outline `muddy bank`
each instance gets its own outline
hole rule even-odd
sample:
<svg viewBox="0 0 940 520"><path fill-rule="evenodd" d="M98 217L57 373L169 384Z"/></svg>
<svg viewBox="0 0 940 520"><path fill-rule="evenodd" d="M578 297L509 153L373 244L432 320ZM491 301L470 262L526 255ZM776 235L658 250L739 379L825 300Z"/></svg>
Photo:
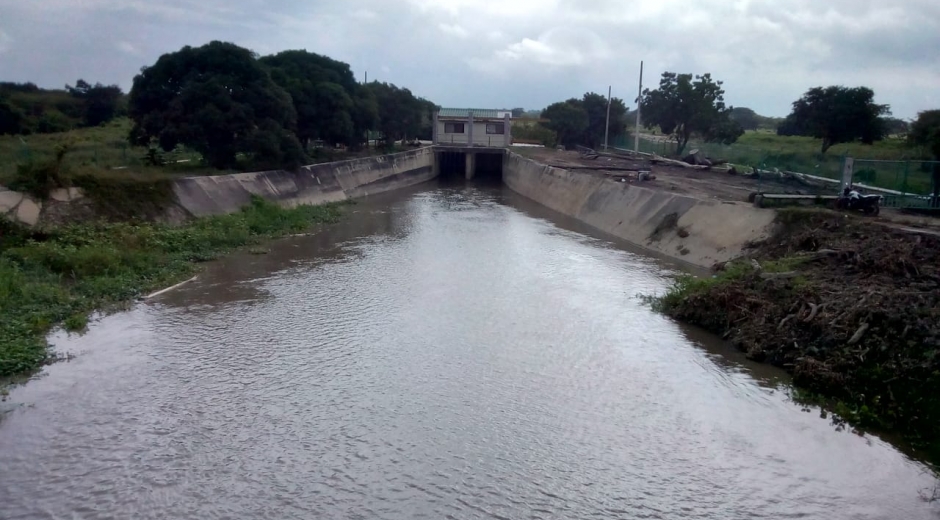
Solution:
<svg viewBox="0 0 940 520"><path fill-rule="evenodd" d="M940 252L940 237L875 225L871 221L824 210L793 210L780 211L775 234L747 254L751 258L730 264L713 279L683 279L661 302L664 311L676 318L700 326L725 337L755 360L768 362L791 371L797 384L836 402L836 411L852 423L903 433L932 460L940 460Z"/></svg>
<svg viewBox="0 0 940 520"><path fill-rule="evenodd" d="M699 267L708 268L718 262L727 261L740 255L745 245L768 237L774 217L773 211L757 209L746 202L707 200L627 183L616 182L596 175L548 166L514 153L509 153L504 164L503 182L514 191L556 211L575 218L597 229L655 252Z"/></svg>

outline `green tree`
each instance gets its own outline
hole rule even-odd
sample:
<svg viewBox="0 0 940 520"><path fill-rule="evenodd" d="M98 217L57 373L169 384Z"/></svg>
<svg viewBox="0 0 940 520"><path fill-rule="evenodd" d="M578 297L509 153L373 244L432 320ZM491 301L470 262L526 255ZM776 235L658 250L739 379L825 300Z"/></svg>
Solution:
<svg viewBox="0 0 940 520"><path fill-rule="evenodd" d="M123 94L119 86L115 85L106 86L99 83L92 85L80 78L74 87L66 85L66 90L74 97L81 101L82 109L82 121L84 126L93 127L111 120L118 114L120 102Z"/></svg>
<svg viewBox="0 0 940 520"><path fill-rule="evenodd" d="M513 118L519 118L524 117L525 113L526 112L524 108L514 108L512 109L511 110L511 114Z"/></svg>
<svg viewBox="0 0 940 520"><path fill-rule="evenodd" d="M20 83L0 82L0 95L14 112L20 115L19 126L21 134L58 132L72 129L82 124L83 108L82 101L74 97L66 90L53 90L42 89L31 83ZM12 120L5 125L12 126Z"/></svg>
<svg viewBox="0 0 940 520"><path fill-rule="evenodd" d="M794 102L792 112L778 128L778 134L810 136L822 140L821 153L825 153L833 145L858 141L864 144L872 144L876 141L884 139L887 131L882 116L890 115L889 106L874 103L874 92L868 87L855 87L831 86L826 88L818 87L810 89L799 99Z"/></svg>
<svg viewBox="0 0 940 520"><path fill-rule="evenodd" d="M713 80L710 74L698 75L664 72L661 78L659 88L655 90L645 89L642 96L643 122L648 129L658 125L664 134L673 135L677 142L676 154L681 155L691 137L696 134L708 140L719 140L726 143L734 142L743 131L738 124L730 121L731 108L725 105L723 95L722 82Z"/></svg>
<svg viewBox="0 0 940 520"><path fill-rule="evenodd" d="M936 161L940 161L940 109L923 111L919 113L917 119L911 124L908 139L911 145L924 147L931 153ZM934 163L932 169L934 205L936 205L940 196L940 164Z"/></svg>
<svg viewBox="0 0 940 520"><path fill-rule="evenodd" d="M353 106L351 112L354 129L354 145L357 145L368 140L367 132L377 128L379 119L379 110L378 103L374 94L371 89L364 86L357 90L353 98Z"/></svg>
<svg viewBox="0 0 940 520"><path fill-rule="evenodd" d="M427 119L429 107L435 107L429 101L414 96L410 90L387 83L373 82L367 85L376 102L378 118L377 129L383 134L386 144L390 145L396 141L419 136Z"/></svg>
<svg viewBox="0 0 940 520"><path fill-rule="evenodd" d="M543 125L556 133L558 142L567 147L579 144L585 132L589 126L589 117L580 100L574 98L550 105L542 112L541 117L549 120Z"/></svg>
<svg viewBox="0 0 940 520"><path fill-rule="evenodd" d="M882 120L887 135L906 135L910 129L910 124L906 121L898 118L890 117L883 117Z"/></svg>
<svg viewBox="0 0 940 520"><path fill-rule="evenodd" d="M605 124L607 124L607 107L608 101L606 97L596 93L590 92L584 94L580 102L588 116L588 125L581 137L581 144L593 148L597 148L604 143L605 133ZM610 115L608 128L608 140L612 141L627 134L627 107L621 99L615 97L610 99Z"/></svg>
<svg viewBox="0 0 940 520"><path fill-rule="evenodd" d="M263 57L259 61L269 68L273 80L290 94L297 114L296 134L305 147L311 140L321 139L332 144L357 144L369 126L362 127L356 124L365 122L359 114L355 114L357 97L363 88L357 84L348 64L320 55L302 50L289 50L270 56Z"/></svg>
<svg viewBox="0 0 940 520"><path fill-rule="evenodd" d="M181 143L201 153L209 164L217 168L229 168L237 165L236 155L243 152L256 161L288 168L298 166L304 158L294 132L296 114L290 95L276 84L250 51L230 43L214 41L201 47L186 46L179 51L162 55L154 65L146 67L135 77L129 100L129 114L135 123L130 136L134 142L144 145L156 140L167 152Z"/></svg>
<svg viewBox="0 0 940 520"><path fill-rule="evenodd" d="M730 109L729 117L736 122L745 130L757 130L760 125L760 117L753 109L742 107L734 107Z"/></svg>

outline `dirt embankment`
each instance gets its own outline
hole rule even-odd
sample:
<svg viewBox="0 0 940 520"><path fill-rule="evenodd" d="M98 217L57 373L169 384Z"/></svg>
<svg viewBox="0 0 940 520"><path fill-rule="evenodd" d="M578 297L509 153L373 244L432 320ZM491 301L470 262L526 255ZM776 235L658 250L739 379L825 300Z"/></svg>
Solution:
<svg viewBox="0 0 940 520"><path fill-rule="evenodd" d="M662 302L664 310L677 318L704 327L728 339L752 358L780 366L793 373L796 383L836 402L836 412L857 424L887 429L905 434L933 460L940 460L940 237L934 234L913 233L830 211L793 209L779 212L776 235L751 250L748 258L727 266L713 280L683 280Z"/></svg>

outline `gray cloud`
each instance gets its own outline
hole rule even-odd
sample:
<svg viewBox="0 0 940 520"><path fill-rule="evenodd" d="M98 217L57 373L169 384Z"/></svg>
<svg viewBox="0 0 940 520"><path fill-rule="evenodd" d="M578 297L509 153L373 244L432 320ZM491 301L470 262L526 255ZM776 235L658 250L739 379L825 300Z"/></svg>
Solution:
<svg viewBox="0 0 940 520"><path fill-rule="evenodd" d="M59 86L82 79L121 84L126 90L139 67L153 63L164 52L221 38L265 54L292 48L306 48L350 63L360 79L367 70L371 79L395 82L443 105L540 108L554 101L613 86L615 95L631 101L635 96L639 60L646 61L647 84L655 85L661 71L709 72L725 82L728 102L769 115L784 115L794 100L811 86L832 84L867 85L901 117L913 117L918 110L940 107L940 4L934 0L898 0L889 4L868 0L787 0L633 0L432 0L320 2L285 0L45 0L40 2L0 0L0 80L33 81L44 86Z"/></svg>

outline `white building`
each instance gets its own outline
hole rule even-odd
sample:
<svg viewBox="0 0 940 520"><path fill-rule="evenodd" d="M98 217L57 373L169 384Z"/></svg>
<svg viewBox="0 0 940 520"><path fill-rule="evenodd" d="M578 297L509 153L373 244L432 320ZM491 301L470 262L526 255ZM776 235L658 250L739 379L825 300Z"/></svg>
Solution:
<svg viewBox="0 0 940 520"><path fill-rule="evenodd" d="M435 145L465 147L507 147L511 145L511 112L486 109L464 109L442 108L435 115L433 141Z"/></svg>

